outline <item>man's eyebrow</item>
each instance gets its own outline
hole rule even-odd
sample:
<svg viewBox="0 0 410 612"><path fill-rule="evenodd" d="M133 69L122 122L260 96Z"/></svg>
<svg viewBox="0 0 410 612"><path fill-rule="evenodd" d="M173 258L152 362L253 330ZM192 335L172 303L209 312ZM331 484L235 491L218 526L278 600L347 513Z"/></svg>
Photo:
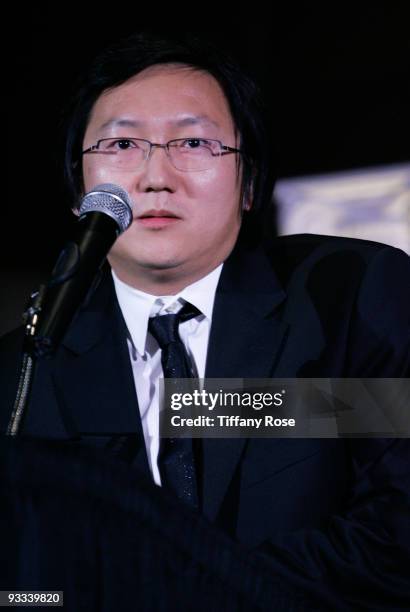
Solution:
<svg viewBox="0 0 410 612"><path fill-rule="evenodd" d="M182 127L194 125L202 125L200 124L209 125L219 128L220 127L218 123L206 115L192 115L169 121L169 123L178 127ZM102 124L98 130L101 131L113 127L128 127L137 128L144 127L145 122L137 119L121 118L111 118Z"/></svg>
<svg viewBox="0 0 410 612"><path fill-rule="evenodd" d="M99 127L99 131L112 127L141 127L143 124L143 122L135 119L119 118L111 118L105 122Z"/></svg>
<svg viewBox="0 0 410 612"><path fill-rule="evenodd" d="M195 115L193 116L187 116L177 120L173 123L179 127L183 127L189 125L206 124L211 125L215 127L220 127L218 123L206 115Z"/></svg>

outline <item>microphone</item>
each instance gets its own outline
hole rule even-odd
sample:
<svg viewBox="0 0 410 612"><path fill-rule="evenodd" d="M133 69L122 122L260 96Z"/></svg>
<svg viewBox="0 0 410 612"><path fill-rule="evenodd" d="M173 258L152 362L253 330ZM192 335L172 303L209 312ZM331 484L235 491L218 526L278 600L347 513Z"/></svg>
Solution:
<svg viewBox="0 0 410 612"><path fill-rule="evenodd" d="M25 352L36 358L49 357L55 352L76 312L86 296L98 271L104 262L107 254L117 237L132 224L132 203L126 191L118 185L110 184L102 184L97 186L84 196L79 211L79 217L75 227L73 238L66 244L59 256L48 283L42 286L32 297L33 301L27 311L27 319L31 318L26 326Z"/></svg>

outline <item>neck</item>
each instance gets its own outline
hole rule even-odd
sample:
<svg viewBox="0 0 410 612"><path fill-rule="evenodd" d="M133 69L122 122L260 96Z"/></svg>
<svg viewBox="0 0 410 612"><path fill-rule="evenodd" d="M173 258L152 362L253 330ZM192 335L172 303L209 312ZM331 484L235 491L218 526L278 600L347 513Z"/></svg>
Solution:
<svg viewBox="0 0 410 612"><path fill-rule="evenodd" d="M118 266L114 262L110 260L110 264L116 275L121 281L130 286L151 295L159 296L170 295L176 295L188 286L207 276L223 262L217 262L204 269L199 270L190 274L184 273L175 269L158 270L148 269L137 270Z"/></svg>

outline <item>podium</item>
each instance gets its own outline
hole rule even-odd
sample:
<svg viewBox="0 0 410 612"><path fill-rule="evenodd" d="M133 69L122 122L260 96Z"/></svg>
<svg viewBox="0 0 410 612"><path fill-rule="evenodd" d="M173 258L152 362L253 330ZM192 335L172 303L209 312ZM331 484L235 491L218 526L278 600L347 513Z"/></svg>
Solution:
<svg viewBox="0 0 410 612"><path fill-rule="evenodd" d="M296 612L320 609L310 604L265 567L262 560L230 539L199 515L170 496L136 469L109 456L101 450L82 447L79 442L4 437L0 441L0 535L1 547L0 590L21 590L64 591L64 612L206 612L255 612L259 611Z"/></svg>

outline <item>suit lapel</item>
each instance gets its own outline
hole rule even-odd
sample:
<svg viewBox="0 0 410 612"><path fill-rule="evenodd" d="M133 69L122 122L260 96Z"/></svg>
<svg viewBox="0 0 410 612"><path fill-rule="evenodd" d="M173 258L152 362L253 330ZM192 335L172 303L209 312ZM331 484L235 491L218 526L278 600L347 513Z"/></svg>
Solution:
<svg viewBox="0 0 410 612"><path fill-rule="evenodd" d="M125 459L131 460L148 473L148 467L136 392L126 341L127 331L115 294L111 276L106 273L88 302L76 318L63 342L64 348L56 365L53 369L52 376L61 412L69 430L74 432L85 440L108 440L108 446ZM131 446L139 451L132 458Z"/></svg>
<svg viewBox="0 0 410 612"><path fill-rule="evenodd" d="M285 294L266 256L260 251L247 254L232 255L225 263L216 293L208 351L206 373L206 378L259 378L270 377L288 325L275 315L275 311L285 298Z"/></svg>
<svg viewBox="0 0 410 612"><path fill-rule="evenodd" d="M216 294L209 344L206 371L206 378L267 378L272 376L279 356L287 335L288 325L278 313L279 308L286 296L266 256L261 252L234 254L225 262ZM204 513L210 520L214 520L231 481L247 440L239 439L203 439L203 487Z"/></svg>

